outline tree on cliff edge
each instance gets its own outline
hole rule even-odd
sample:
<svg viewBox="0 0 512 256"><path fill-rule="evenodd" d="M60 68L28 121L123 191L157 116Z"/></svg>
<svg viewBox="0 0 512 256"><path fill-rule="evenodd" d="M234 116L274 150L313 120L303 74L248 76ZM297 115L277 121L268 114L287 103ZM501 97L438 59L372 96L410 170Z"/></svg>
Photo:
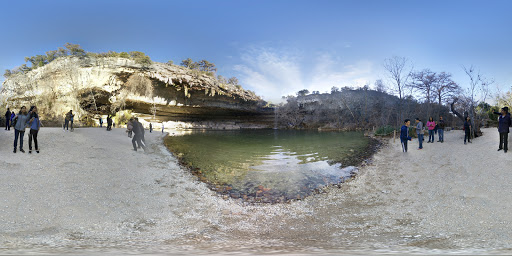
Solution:
<svg viewBox="0 0 512 256"><path fill-rule="evenodd" d="M85 56L86 54L85 50L83 50L79 44L75 44L67 43L64 45L69 52L70 55L75 56Z"/></svg>

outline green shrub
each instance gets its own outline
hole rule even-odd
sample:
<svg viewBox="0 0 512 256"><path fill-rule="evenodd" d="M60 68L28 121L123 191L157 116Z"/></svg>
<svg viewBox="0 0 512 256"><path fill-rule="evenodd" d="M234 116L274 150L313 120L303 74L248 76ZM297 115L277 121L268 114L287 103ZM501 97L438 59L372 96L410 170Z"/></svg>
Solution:
<svg viewBox="0 0 512 256"><path fill-rule="evenodd" d="M394 127L387 125L386 126L382 126L378 128L375 132L375 135L379 136L383 136L392 134L395 129Z"/></svg>

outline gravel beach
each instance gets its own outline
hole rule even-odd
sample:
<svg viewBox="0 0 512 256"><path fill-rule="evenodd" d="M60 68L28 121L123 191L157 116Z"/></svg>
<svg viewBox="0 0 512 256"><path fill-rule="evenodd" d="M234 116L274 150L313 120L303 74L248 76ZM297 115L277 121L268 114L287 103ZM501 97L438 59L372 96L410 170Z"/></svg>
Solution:
<svg viewBox="0 0 512 256"><path fill-rule="evenodd" d="M24 142L25 153L12 153L13 131L0 131L0 254L159 254L280 254L297 255L324 254L512 254L512 175L512 153L497 152L499 138L496 129L483 129L484 135L467 145L463 145L463 131L445 132L445 143L424 143L424 150L417 150L417 139L409 143L409 153L402 153L399 141L391 141L375 155L371 164L362 168L356 178L338 187L329 187L325 193L308 197L304 200L283 204L248 205L234 199L223 199L178 165L177 161L164 147L162 133L145 133L149 148L147 153L132 150L131 143L123 129L79 128L72 132L64 132L59 128L42 128L39 134L40 153L28 154L28 136Z"/></svg>

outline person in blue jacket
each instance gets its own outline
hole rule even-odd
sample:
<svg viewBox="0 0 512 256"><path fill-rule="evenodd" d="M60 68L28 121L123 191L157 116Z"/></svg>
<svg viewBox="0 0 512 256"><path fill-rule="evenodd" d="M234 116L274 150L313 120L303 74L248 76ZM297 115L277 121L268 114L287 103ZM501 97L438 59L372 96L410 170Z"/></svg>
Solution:
<svg viewBox="0 0 512 256"><path fill-rule="evenodd" d="M501 114L500 115L498 119L498 130L500 137L499 147L498 151L504 150L505 154L508 150L508 140L509 128L512 124L511 116L508 110L508 107L504 107L501 109L501 113L495 112L493 113L497 114Z"/></svg>
<svg viewBox="0 0 512 256"><path fill-rule="evenodd" d="M401 128L400 138L402 146L403 152L407 152L407 142L413 139L409 136L409 131L410 121L409 119L405 119L404 124Z"/></svg>

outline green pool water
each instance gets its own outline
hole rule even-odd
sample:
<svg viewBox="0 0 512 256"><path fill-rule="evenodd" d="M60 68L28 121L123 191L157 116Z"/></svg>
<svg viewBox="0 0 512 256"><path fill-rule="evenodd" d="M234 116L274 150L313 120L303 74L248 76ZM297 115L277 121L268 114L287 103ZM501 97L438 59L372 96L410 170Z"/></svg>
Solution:
<svg viewBox="0 0 512 256"><path fill-rule="evenodd" d="M367 147L369 140L360 132L330 132L283 130L237 130L235 131L192 131L185 135L177 136L168 136L165 141L167 146L181 161L185 165L189 167L199 176L201 180L209 184L213 189L236 198L242 198L251 201L278 202L301 198L309 195L318 189L331 184L337 184L349 177L357 170L353 167L344 165L344 161Z"/></svg>

